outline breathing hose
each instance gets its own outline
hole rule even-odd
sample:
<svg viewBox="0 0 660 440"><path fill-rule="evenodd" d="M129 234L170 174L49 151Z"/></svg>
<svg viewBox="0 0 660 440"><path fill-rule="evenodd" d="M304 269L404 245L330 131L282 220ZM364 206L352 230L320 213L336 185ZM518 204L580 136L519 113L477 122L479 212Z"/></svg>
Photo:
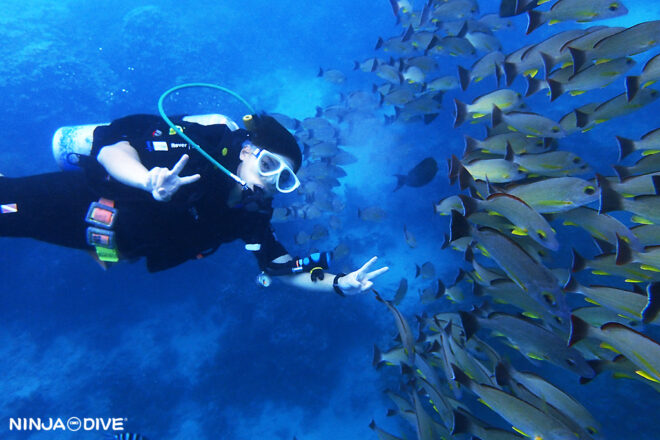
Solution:
<svg viewBox="0 0 660 440"><path fill-rule="evenodd" d="M248 184L237 175L228 170L205 151L196 143L182 132L181 128L172 122L166 114L163 107L163 103L166 97L172 93L185 88L209 88L221 91L234 97L243 103L247 107L251 114L255 113L254 108L244 99L236 93L224 87L213 84L205 83L186 83L172 88L163 93L159 99L158 104L158 109L161 116L164 120L175 132L189 143L194 148L215 166L246 189Z"/></svg>

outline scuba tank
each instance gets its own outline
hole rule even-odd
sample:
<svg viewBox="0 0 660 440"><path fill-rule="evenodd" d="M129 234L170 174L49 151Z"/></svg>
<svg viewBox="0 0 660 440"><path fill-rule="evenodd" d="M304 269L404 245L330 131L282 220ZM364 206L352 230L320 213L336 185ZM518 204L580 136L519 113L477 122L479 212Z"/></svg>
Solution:
<svg viewBox="0 0 660 440"><path fill-rule="evenodd" d="M108 125L110 123L100 123L75 126L68 126L57 129L53 137L52 148L53 155L59 167L64 171L74 171L82 169L79 167L80 156L89 156L92 146L94 130L99 126ZM205 115L191 115L183 118L184 121L192 122L204 125L222 124L226 125L233 131L240 129L235 121L224 115L220 114L207 114Z"/></svg>

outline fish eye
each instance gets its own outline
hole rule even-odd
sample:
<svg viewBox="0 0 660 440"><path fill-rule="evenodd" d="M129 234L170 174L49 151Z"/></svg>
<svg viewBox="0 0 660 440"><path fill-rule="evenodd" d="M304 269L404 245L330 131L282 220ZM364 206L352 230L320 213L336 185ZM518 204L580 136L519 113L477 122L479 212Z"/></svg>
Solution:
<svg viewBox="0 0 660 440"><path fill-rule="evenodd" d="M569 358L568 359L567 357L566 362L570 367L571 365L571 367L576 365L576 363L573 359Z"/></svg>
<svg viewBox="0 0 660 440"><path fill-rule="evenodd" d="M584 193L588 195L591 195L595 193L595 187L591 186L586 186L584 190Z"/></svg>
<svg viewBox="0 0 660 440"><path fill-rule="evenodd" d="M571 161L575 164L577 164L581 162L581 159L578 157L576 157Z"/></svg>
<svg viewBox="0 0 660 440"><path fill-rule="evenodd" d="M547 235L544 231L540 230L538 230L537 233L538 237L543 240L547 240Z"/></svg>
<svg viewBox="0 0 660 440"><path fill-rule="evenodd" d="M612 3L609 7L610 12L611 11L615 11L618 10L619 6L617 3Z"/></svg>
<svg viewBox="0 0 660 440"><path fill-rule="evenodd" d="M544 300L550 305L552 306L556 306L557 304L554 298L551 294L547 293L546 293L542 295Z"/></svg>
<svg viewBox="0 0 660 440"><path fill-rule="evenodd" d="M557 133L560 131L560 128L556 126L554 127L552 127L552 132Z"/></svg>
<svg viewBox="0 0 660 440"><path fill-rule="evenodd" d="M593 435L597 434L598 433L597 429L596 429L593 427L588 427L586 428L588 432L589 433Z"/></svg>

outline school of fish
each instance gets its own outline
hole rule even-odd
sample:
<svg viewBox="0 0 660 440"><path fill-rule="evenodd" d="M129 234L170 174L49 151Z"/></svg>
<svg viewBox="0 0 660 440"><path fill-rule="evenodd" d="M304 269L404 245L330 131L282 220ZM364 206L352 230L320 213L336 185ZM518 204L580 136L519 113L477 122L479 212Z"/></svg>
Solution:
<svg viewBox="0 0 660 440"><path fill-rule="evenodd" d="M374 78L374 89L345 92L337 104L317 109L316 116L301 120L275 115L305 146L300 200L292 206L275 209L274 221L330 219L296 235L299 246L328 236L326 225L339 230L344 201L335 191L346 173L342 168L358 161L343 145L345 127L380 118L382 124L437 124L445 93L452 90L453 126L441 130L461 130L465 125L484 124L487 134L482 140L466 134L463 157L436 151L396 178L395 192L403 187L420 188L432 182L439 169L436 159L447 162L449 179L456 193L433 204L434 213L451 219L443 247L462 253L465 263L454 281L441 281L432 262L417 265L413 282L427 284L419 293L422 305L444 302L446 311L417 316L418 333L413 333L412 320L397 309L408 292L409 280L403 277L395 293L373 292L394 318L398 336L388 349L374 348L374 366L394 366L392 373L401 375L401 389L385 391L397 408L387 414L402 417L419 440L478 438L483 440L530 438L536 440L608 438L597 419L571 395L537 373L517 369L489 342L496 338L529 360L530 371L540 362L555 366L586 384L599 374L639 381L660 392L660 344L647 335L646 328L660 324L660 128L651 126L635 140L619 136L598 141L618 145L619 157L611 175L601 175L569 147L606 122L641 110L660 97L652 86L660 77L660 55L646 55L660 44L660 19L625 27L591 25L565 30L539 40L536 29L560 23L587 23L626 15L629 9L619 0L504 0L489 2L473 0L388 0L401 34L377 39L373 56L355 62L354 69ZM526 100L538 93L548 94L546 110L559 103L575 108L557 121L529 108ZM592 240L599 254L587 258L559 235L559 229L577 231ZM382 206L361 207L356 214L364 222L380 222L389 215ZM482 404L499 416L510 429L498 428L476 416L473 407ZM339 69L321 69L317 76L344 88L348 77ZM492 91L468 100L470 86L492 77ZM382 440L411 438L388 433L373 421L370 426ZM610 93L611 99L584 104L591 90ZM500 41L506 31L521 47L505 52ZM404 224L402 237L411 249L417 247L417 239ZM527 15L527 31L516 31L511 20ZM447 59L460 60L457 72L446 68ZM341 258L350 252L344 243L334 250ZM481 7L500 7L496 12L481 14Z"/></svg>

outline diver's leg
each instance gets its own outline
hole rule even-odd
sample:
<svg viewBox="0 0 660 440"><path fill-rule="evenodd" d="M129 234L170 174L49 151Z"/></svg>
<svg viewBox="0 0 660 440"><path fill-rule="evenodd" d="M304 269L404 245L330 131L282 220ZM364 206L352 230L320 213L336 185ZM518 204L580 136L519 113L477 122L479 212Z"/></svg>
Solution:
<svg viewBox="0 0 660 440"><path fill-rule="evenodd" d="M85 216L89 205L93 198L82 175L74 172L58 172L17 178L0 177L0 236L13 237L28 237L58 245L82 249L87 249Z"/></svg>

